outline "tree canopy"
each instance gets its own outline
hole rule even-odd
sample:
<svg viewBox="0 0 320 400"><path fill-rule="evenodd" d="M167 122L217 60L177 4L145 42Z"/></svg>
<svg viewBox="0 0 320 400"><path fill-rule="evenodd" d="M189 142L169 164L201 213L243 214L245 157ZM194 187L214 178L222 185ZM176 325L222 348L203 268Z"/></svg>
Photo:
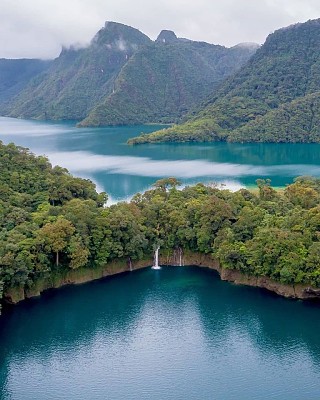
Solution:
<svg viewBox="0 0 320 400"><path fill-rule="evenodd" d="M320 142L320 94L319 90L320 70L320 56L318 50L320 43L320 19L280 29L269 35L265 43L237 73L222 84L218 90L184 118L184 123L159 131L132 139L128 143L135 144L154 142L216 141L247 142Z"/></svg>
<svg viewBox="0 0 320 400"><path fill-rule="evenodd" d="M320 178L300 177L282 191L273 190L270 180L257 180L258 190L254 192L244 189L234 192L201 183L178 190L179 181L172 177L159 180L152 189L134 196L130 202L122 202L106 207L105 202L107 197L105 193L97 194L93 182L74 177L61 167L52 167L45 157L37 157L25 149L12 144L6 145L0 143L0 249L0 294L11 287L29 288L40 278L48 279L53 274L83 267L94 269L105 265L114 260L139 260L151 257L156 246L161 246L162 251L181 249L208 254L220 261L221 267L236 269L246 274L265 276L286 284L304 283L320 288Z"/></svg>

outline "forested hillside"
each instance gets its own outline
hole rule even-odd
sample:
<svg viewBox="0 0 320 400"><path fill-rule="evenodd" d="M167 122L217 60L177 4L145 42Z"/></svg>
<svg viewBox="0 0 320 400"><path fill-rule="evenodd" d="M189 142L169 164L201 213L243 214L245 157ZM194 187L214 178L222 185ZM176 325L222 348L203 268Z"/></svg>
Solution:
<svg viewBox="0 0 320 400"><path fill-rule="evenodd" d="M178 39L172 31L169 40L161 41L162 35L160 34L156 42L144 47L137 51L122 69L115 82L115 91L100 104L92 110L87 118L78 125L83 126L115 125L128 124L138 124L151 122L166 123L176 122L193 107L203 100L217 88L221 82L231 75L247 62L257 49L257 45L245 46L238 46L229 49L222 46L217 46L202 42L196 42Z"/></svg>
<svg viewBox="0 0 320 400"><path fill-rule="evenodd" d="M318 122L320 117L319 102L320 78L320 20L313 20L302 24L298 24L281 29L268 36L265 43L250 60L235 76L230 79L204 104L200 110L188 116L186 123L146 136L133 140L132 143L138 143L164 141L217 141L221 140L234 141L293 142L320 142L320 136Z"/></svg>
<svg viewBox="0 0 320 400"><path fill-rule="evenodd" d="M0 59L0 107L2 107L16 95L23 90L32 78L41 73L45 71L50 65L51 61L42 60L34 59Z"/></svg>
<svg viewBox="0 0 320 400"><path fill-rule="evenodd" d="M50 68L44 74L38 75L1 113L13 117L52 120L79 120L84 118L95 105L114 90L114 82L122 67L138 48L151 42L148 37L136 29L117 23L107 22L104 28L99 31L93 39L89 47L79 49L75 48L63 49L59 57L54 60Z"/></svg>
<svg viewBox="0 0 320 400"><path fill-rule="evenodd" d="M116 260L137 260L151 257L156 247L160 246L162 251L171 251L178 248L211 255L225 268L236 269L246 274L257 276L266 276L286 284L303 283L320 288L320 179L300 178L281 193L272 189L269 181L259 180L257 195L243 188L235 193L199 183L195 186L177 190L178 181L172 177L155 182L154 188L142 194L135 195L130 203L120 203L104 208L106 197L104 193L98 194L93 183L87 180L72 177L64 168L51 166L45 157L36 157L26 149L11 144L7 145L0 144L0 285L6 293L10 287L30 288L40 278L47 279L64 271L83 267L94 269Z"/></svg>
<svg viewBox="0 0 320 400"><path fill-rule="evenodd" d="M175 122L184 114L214 91L221 82L240 68L254 53L258 46L253 44L246 46L236 46L230 49L220 46L177 38L173 32L165 31L159 35L158 39L154 42L138 30L122 24L107 22L104 28L99 31L87 48L74 48L64 49L45 72L38 75L5 106L0 104L0 114L12 117L51 120L84 120L78 126L93 126L127 124L139 124L147 122Z"/></svg>
<svg viewBox="0 0 320 400"><path fill-rule="evenodd" d="M36 157L24 148L18 147L13 144L5 145L0 142L0 282L4 284L5 289L9 285L29 285L38 277L49 273L54 262L58 266L67 262L70 267L76 267L87 263L88 253L86 246L86 237L84 233L76 232L72 222L81 213L86 209L102 207L106 199L105 193L98 194L93 183L87 180L72 177L66 170L58 166L53 168L45 157ZM68 204L73 210L71 219L65 216L61 209ZM68 244L68 251L62 252Z"/></svg>

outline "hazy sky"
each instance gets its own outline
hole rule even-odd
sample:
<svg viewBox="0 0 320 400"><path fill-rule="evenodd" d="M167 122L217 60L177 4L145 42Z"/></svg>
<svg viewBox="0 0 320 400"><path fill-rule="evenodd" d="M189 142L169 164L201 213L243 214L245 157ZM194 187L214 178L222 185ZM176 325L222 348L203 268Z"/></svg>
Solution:
<svg viewBox="0 0 320 400"><path fill-rule="evenodd" d="M48 58L56 57L59 53L62 45L68 46L75 43L86 45L107 20L119 22L135 27L154 39L162 29L170 29L175 31L177 36L229 46L242 42L252 42L263 43L268 34L277 29L290 24L320 17L320 0L315 0L0 0L0 57L11 58L31 57Z"/></svg>

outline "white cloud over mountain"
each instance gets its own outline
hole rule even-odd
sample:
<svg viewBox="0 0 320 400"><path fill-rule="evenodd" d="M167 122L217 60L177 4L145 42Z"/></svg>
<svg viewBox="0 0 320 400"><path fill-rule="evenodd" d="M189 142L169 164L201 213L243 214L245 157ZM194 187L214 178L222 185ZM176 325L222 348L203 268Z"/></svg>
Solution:
<svg viewBox="0 0 320 400"><path fill-rule="evenodd" d="M170 29L175 31L178 36L229 46L242 42L252 42L263 43L267 35L276 29L294 23L320 17L320 2L316 0L202 0L195 1L181 0L160 0L154 1L134 0L28 0L1 0L0 13L0 57L11 58L33 57L48 58L56 57L59 53L62 45L67 46L73 44L86 45L107 20L119 22L136 27L154 39L162 29Z"/></svg>

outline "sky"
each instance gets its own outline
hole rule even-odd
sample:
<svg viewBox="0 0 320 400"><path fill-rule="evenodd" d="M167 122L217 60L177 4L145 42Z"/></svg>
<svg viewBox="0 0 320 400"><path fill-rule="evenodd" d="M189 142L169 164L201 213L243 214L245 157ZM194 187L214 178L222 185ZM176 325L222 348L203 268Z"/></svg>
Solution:
<svg viewBox="0 0 320 400"><path fill-rule="evenodd" d="M0 58L41 58L46 59L58 57L62 46L67 47L73 45L86 46L98 30L104 26L105 21L113 21L123 23L135 27L147 35L154 40L162 29L174 30L177 36L211 43L224 45L229 47L242 42L254 42L262 44L270 33L279 28L310 19L320 18L320 0L314 0L128 0L0 0Z"/></svg>

